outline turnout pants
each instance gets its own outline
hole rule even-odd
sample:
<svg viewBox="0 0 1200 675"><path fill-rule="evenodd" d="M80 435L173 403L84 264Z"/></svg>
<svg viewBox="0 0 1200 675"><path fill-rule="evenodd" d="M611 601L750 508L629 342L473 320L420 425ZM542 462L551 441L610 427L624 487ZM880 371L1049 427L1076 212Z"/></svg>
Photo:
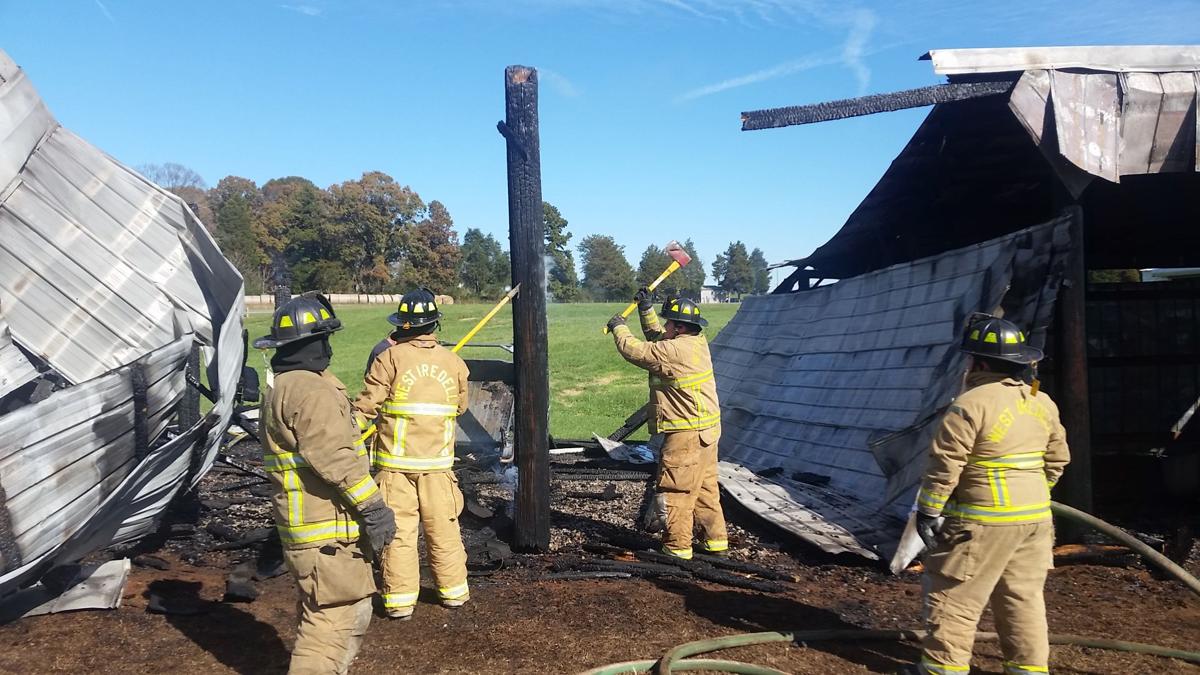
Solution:
<svg viewBox="0 0 1200 675"><path fill-rule="evenodd" d="M665 433L656 485L656 507L665 520L664 552L686 559L691 559L694 527L698 524L702 533L704 551L720 552L728 549L726 525L721 507L717 476L717 445L714 441L705 445L698 430Z"/></svg>
<svg viewBox="0 0 1200 675"><path fill-rule="evenodd" d="M1048 569L1052 567L1053 528L1051 521L1014 525L986 525L948 518L941 534L941 544L926 555L924 580L926 631L921 662L923 672L937 675L969 672L971 655L978 621L987 604L991 603L1007 675L1024 675L1048 672L1049 645L1043 591Z"/></svg>
<svg viewBox="0 0 1200 675"><path fill-rule="evenodd" d="M299 585L299 623L289 668L289 675L345 674L359 649L371 618L371 597L376 589L371 565L357 544L332 543L320 547L284 551L284 561Z"/></svg>
<svg viewBox="0 0 1200 675"><path fill-rule="evenodd" d="M466 554L460 532L459 516L463 508L463 497L453 472L406 473L383 470L376 478L386 503L395 513L397 529L396 537L382 555L383 597L385 608L390 610L416 606L420 580L418 542L418 525L423 526L429 561L441 601L464 600L468 597Z"/></svg>

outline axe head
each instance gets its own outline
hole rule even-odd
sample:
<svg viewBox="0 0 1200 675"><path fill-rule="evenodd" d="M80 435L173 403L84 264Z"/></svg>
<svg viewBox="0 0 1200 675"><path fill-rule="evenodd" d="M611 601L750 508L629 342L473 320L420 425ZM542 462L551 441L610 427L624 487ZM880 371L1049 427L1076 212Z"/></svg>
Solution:
<svg viewBox="0 0 1200 675"><path fill-rule="evenodd" d="M675 262L679 263L680 267L685 267L691 262L691 258L683 248L676 240L672 240L665 246L664 250Z"/></svg>

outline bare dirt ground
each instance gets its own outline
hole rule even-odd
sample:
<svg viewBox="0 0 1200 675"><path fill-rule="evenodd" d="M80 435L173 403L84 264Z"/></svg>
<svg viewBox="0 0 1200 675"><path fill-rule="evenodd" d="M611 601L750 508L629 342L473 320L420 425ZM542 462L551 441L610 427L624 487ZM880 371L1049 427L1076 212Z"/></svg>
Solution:
<svg viewBox="0 0 1200 675"><path fill-rule="evenodd" d="M632 529L643 486L638 481L607 481L602 475L593 481L555 478L553 554L510 556L491 534L506 532L503 485L463 485L475 498L475 515L464 514L465 535L472 558L471 603L459 610L443 609L430 594L407 623L375 618L351 673L573 673L608 663L658 656L677 643L741 632L842 628L911 628L919 625L920 578L912 572L898 578L860 559L833 559L757 524L751 516L729 505L735 558L789 572L797 579L780 592L759 592L685 578L547 580L566 561L604 557L580 550L581 543L647 541ZM262 558L261 571L271 567L271 544L212 551L271 523L261 489L245 476L218 470L203 481L198 501L175 509L160 538L124 555L139 555L119 610L35 617L0 626L0 671L14 673L89 672L283 673L295 623L295 586L286 574L253 582L260 594L254 602L222 602L230 570ZM1147 642L1186 650L1200 646L1200 602L1178 584L1159 579L1140 566L1062 565L1051 573L1045 593L1053 632ZM757 663L793 673L890 672L918 655L911 643L840 643L778 644L723 651L717 656ZM1200 668L1178 661L1071 647L1053 647L1050 667L1057 673L1135 673L1200 672ZM998 645L981 642L975 649L975 673L1002 673ZM1188 569L1200 573L1200 558L1193 552ZM252 464L255 447L238 454ZM616 487L605 500L599 497L610 483ZM989 615L980 629L993 629Z"/></svg>

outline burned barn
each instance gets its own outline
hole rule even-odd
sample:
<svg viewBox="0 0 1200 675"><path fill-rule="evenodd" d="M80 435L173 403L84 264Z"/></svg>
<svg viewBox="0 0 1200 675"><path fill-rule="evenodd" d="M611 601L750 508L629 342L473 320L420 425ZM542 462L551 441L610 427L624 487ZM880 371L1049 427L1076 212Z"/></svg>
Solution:
<svg viewBox="0 0 1200 675"><path fill-rule="evenodd" d="M726 430L721 442L722 483L732 495L759 514L832 552L855 552L872 558L892 556L914 499L928 443L940 413L959 391L964 360L955 345L969 313L998 311L1022 325L1047 354L1038 375L1063 412L1074 459L1054 499L1103 514L1132 504L1169 514L1195 502L1200 489L1196 430L1186 425L1200 395L1200 285L1189 279L1139 283L1136 269L1200 266L1200 177L1197 173L1197 90L1200 86L1200 47L1072 47L933 51L925 56L948 83L898 93L742 114L746 131L805 124L925 105L934 106L904 149L838 232L814 253L786 264L795 269L771 295L750 298L713 344Z"/></svg>

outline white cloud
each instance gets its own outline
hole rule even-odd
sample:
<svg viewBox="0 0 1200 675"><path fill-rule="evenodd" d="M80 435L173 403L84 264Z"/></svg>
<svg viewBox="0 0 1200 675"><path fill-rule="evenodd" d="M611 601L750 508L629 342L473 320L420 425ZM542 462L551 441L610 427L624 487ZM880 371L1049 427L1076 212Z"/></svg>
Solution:
<svg viewBox="0 0 1200 675"><path fill-rule="evenodd" d="M539 78L547 84L560 95L569 98L576 98L580 96L581 92L571 81L561 74L553 70L542 67L537 67Z"/></svg>
<svg viewBox="0 0 1200 675"><path fill-rule="evenodd" d="M100 0L95 0L95 3L108 20L110 22L114 25L118 25L114 17L104 3Z"/></svg>
<svg viewBox="0 0 1200 675"><path fill-rule="evenodd" d="M296 12L307 16L314 17L322 15L323 11L321 8L313 5L303 4L295 5L283 4L278 7L286 10Z"/></svg>
<svg viewBox="0 0 1200 675"><path fill-rule="evenodd" d="M782 63L744 75L727 79L713 84L702 86L684 93L676 99L681 102L698 98L740 87L766 81L816 68L835 64L841 61L840 57L829 55L819 55L816 54Z"/></svg>
<svg viewBox="0 0 1200 675"><path fill-rule="evenodd" d="M806 19L832 30L846 30L845 36L837 53L818 53L791 60L746 74L696 88L682 94L677 100L686 101L736 88L771 80L820 67L841 64L851 71L857 80L860 94L865 93L870 81L871 71L864 58L871 53L869 42L879 21L876 13L870 9L837 7L817 2L788 2L784 0L740 0L741 4L752 6L759 12L768 12L767 17L782 11L794 22ZM731 4L739 4L736 0Z"/></svg>

